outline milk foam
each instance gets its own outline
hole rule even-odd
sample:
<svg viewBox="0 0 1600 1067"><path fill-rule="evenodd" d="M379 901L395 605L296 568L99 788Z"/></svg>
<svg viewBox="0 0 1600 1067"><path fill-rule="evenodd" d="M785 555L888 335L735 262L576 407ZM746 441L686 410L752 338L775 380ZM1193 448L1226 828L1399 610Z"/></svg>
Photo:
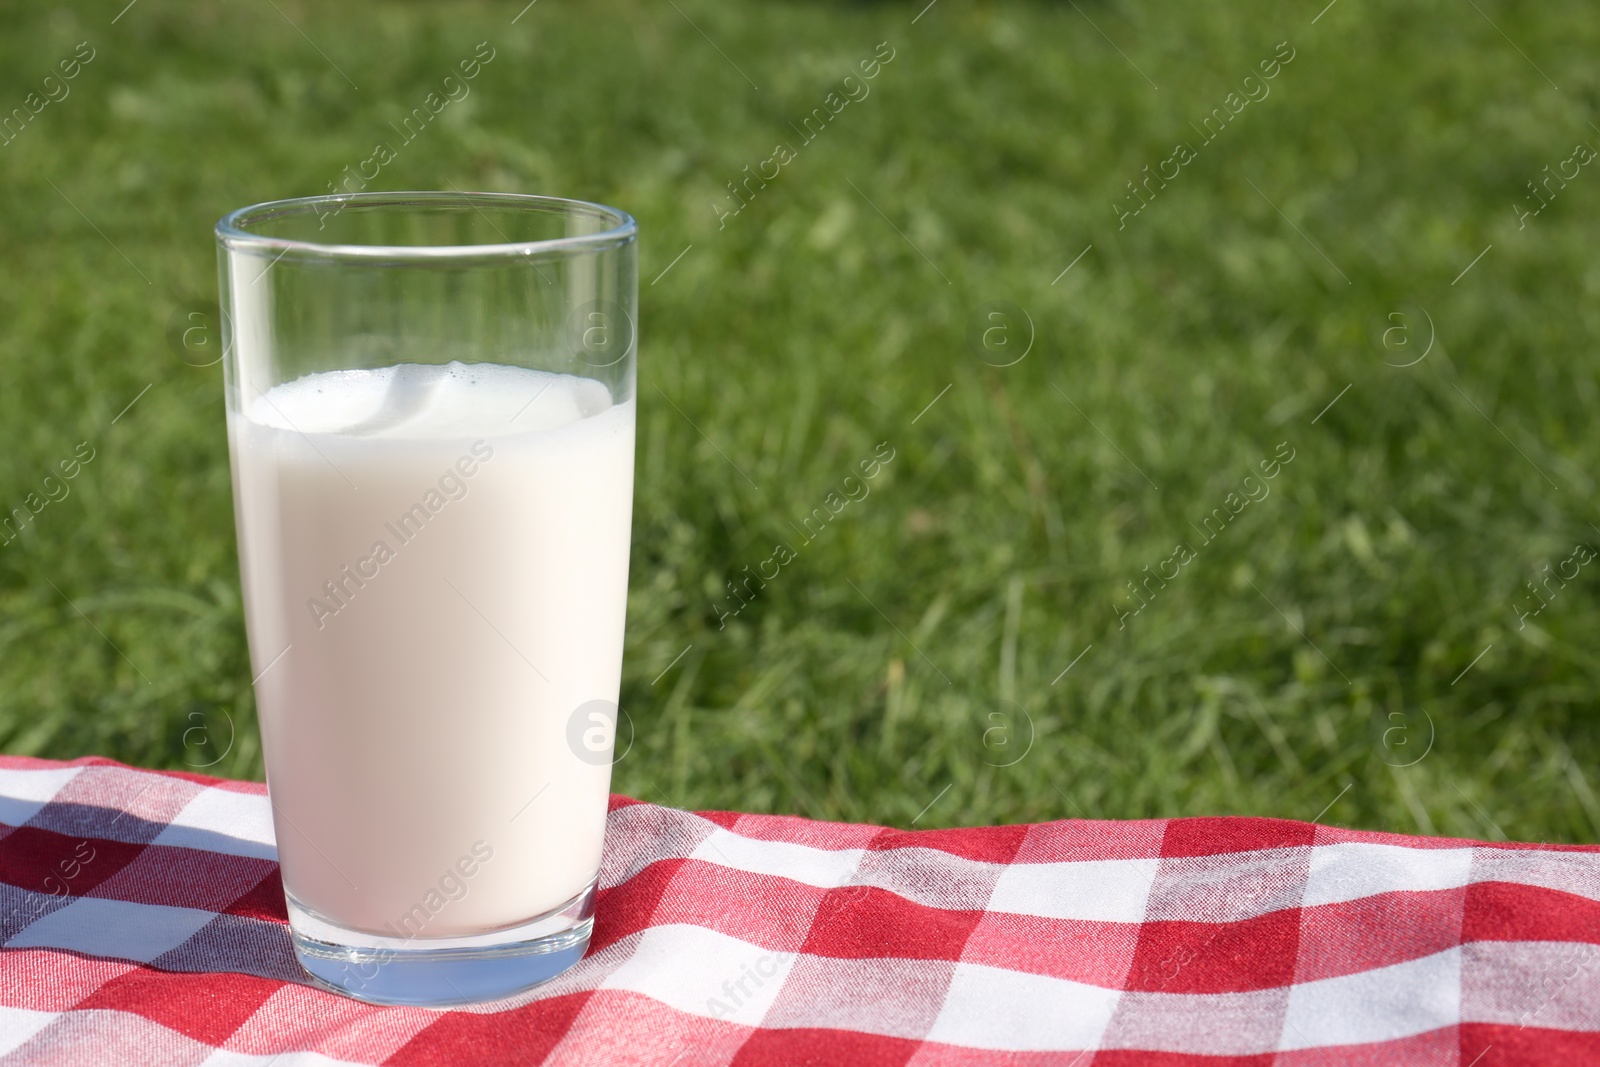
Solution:
<svg viewBox="0 0 1600 1067"><path fill-rule="evenodd" d="M332 433L363 437L444 438L551 429L592 416L611 406L611 394L603 383L590 379L509 366L453 362L443 365L404 364L385 368L332 371L305 376L257 395L246 407L249 420L260 425L307 433Z"/></svg>

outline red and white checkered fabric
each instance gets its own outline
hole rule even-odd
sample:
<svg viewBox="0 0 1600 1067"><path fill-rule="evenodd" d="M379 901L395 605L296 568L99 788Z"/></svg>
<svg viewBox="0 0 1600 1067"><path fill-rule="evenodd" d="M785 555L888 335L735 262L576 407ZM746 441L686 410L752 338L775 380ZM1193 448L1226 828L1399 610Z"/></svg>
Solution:
<svg viewBox="0 0 1600 1067"><path fill-rule="evenodd" d="M494 1004L447 1010L372 1007L310 987L292 959L263 786L139 770L94 758L65 763L0 757L0 1051L5 1063L290 1067L313 1064L880 1065L1473 1065L1600 1063L1600 849L1417 838L1255 818L1094 821L915 832L769 816L690 813L617 798L610 813L593 948L580 966L538 991Z"/></svg>

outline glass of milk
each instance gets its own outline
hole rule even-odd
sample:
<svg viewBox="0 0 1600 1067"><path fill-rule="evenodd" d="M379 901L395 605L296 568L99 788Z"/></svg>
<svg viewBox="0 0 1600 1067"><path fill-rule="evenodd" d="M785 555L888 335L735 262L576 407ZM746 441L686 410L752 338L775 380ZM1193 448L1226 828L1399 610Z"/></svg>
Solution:
<svg viewBox="0 0 1600 1067"><path fill-rule="evenodd" d="M295 953L317 983L372 1003L434 1005L489 1000L525 989L573 966L587 949L607 806L623 644L635 442L636 224L626 213L590 203L527 195L422 192L325 196L263 204L233 212L218 222L227 417L245 613L278 851Z"/></svg>

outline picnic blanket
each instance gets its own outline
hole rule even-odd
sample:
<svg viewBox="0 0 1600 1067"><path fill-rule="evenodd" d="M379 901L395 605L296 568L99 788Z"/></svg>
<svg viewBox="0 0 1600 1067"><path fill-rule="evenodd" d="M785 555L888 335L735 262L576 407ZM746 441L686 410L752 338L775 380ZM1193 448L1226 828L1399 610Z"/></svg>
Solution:
<svg viewBox="0 0 1600 1067"><path fill-rule="evenodd" d="M500 1002L446 1010L370 1006L311 987L292 957L264 786L180 773L143 771L94 757L66 763L0 756L0 1055L7 1064L227 1065L237 1067L355 1064L958 1065L1472 1065L1600 1063L1600 848L1408 837L1261 818L1087 821L915 832L777 816L683 811L614 797L610 811L592 950L576 968L542 988Z"/></svg>

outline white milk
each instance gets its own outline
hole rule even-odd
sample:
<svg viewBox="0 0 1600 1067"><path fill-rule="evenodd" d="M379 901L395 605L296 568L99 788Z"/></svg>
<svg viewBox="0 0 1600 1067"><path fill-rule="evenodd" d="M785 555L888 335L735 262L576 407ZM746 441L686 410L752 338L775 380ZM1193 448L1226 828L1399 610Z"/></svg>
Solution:
<svg viewBox="0 0 1600 1067"><path fill-rule="evenodd" d="M602 758L580 759L569 744L568 721L582 704L618 699L628 565L635 424L634 401L615 405L600 381L496 365L455 364L317 373L241 400L242 413L229 417L243 582L257 698L285 887L306 908L342 927L398 936L462 936L516 924L565 903L584 889L599 863L611 766Z"/></svg>

